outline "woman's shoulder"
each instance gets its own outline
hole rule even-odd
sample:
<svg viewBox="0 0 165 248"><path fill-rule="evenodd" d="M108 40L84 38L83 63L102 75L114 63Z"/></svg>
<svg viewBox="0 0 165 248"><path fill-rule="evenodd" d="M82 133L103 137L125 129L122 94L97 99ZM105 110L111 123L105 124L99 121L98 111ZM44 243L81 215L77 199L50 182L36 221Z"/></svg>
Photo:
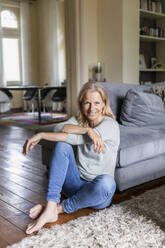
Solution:
<svg viewBox="0 0 165 248"><path fill-rule="evenodd" d="M103 121L101 126L99 127L105 129L106 130L110 128L114 130L116 130L116 132L119 132L119 126L118 122L114 119L108 116L105 116L104 120Z"/></svg>
<svg viewBox="0 0 165 248"><path fill-rule="evenodd" d="M108 128L119 129L119 125L117 121L112 118L108 116L105 116L103 120L96 128L97 129L103 130L105 131L110 129Z"/></svg>
<svg viewBox="0 0 165 248"><path fill-rule="evenodd" d="M108 116L105 116L103 120L95 129L97 131L104 141L107 140L114 140L118 143L119 138L120 134L119 125L116 120L115 120L112 118Z"/></svg>
<svg viewBox="0 0 165 248"><path fill-rule="evenodd" d="M78 123L77 118L74 116L73 116L69 118L67 122L69 123L67 124L73 124L77 125Z"/></svg>
<svg viewBox="0 0 165 248"><path fill-rule="evenodd" d="M105 116L103 121L106 122L108 122L115 125L119 126L118 122L114 119L108 116Z"/></svg>
<svg viewBox="0 0 165 248"><path fill-rule="evenodd" d="M53 130L55 131L53 132L61 132L64 126L68 124L78 125L78 123L77 119L73 116L71 117L67 120L63 122L59 123L58 123L55 125Z"/></svg>

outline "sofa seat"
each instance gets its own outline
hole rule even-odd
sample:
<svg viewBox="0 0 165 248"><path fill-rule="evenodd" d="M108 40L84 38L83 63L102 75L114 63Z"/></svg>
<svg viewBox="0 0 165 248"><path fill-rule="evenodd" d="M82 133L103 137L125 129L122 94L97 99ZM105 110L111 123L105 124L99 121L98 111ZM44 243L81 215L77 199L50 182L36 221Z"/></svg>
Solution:
<svg viewBox="0 0 165 248"><path fill-rule="evenodd" d="M120 145L118 153L118 156L117 167L126 167L130 165L131 164L135 163L155 157L165 153L165 124L157 126L134 127L127 127L120 125Z"/></svg>

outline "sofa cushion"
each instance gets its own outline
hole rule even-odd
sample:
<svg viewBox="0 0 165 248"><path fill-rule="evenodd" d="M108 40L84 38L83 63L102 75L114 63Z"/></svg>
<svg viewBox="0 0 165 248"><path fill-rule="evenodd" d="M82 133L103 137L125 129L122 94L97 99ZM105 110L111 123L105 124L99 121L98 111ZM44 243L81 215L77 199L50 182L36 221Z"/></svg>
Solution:
<svg viewBox="0 0 165 248"><path fill-rule="evenodd" d="M140 91L148 90L150 87L147 85L128 84L124 83L120 83L104 82L106 83L101 83L102 85L105 89L109 97L110 101L110 105L113 112L116 117L117 120L120 121L121 107L125 96L129 89L134 89Z"/></svg>
<svg viewBox="0 0 165 248"><path fill-rule="evenodd" d="M164 103L160 97L154 94L150 93L140 92L136 90L130 89L127 93L125 98L123 102L120 119L121 124L127 126L142 126L155 125L164 124L165 122L165 108Z"/></svg>
<svg viewBox="0 0 165 248"><path fill-rule="evenodd" d="M158 156L161 154L165 154L165 124L161 124L163 125L154 126L142 127L128 127L120 125L120 144L118 154L118 162L117 167L125 167L131 164L135 163L152 158L153 157Z"/></svg>

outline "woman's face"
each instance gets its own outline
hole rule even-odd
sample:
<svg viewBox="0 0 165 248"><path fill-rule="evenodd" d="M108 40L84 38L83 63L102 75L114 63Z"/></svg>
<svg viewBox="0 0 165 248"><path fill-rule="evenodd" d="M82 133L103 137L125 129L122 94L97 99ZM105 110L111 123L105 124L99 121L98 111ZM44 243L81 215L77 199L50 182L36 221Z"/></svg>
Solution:
<svg viewBox="0 0 165 248"><path fill-rule="evenodd" d="M102 111L105 104L104 103L100 95L97 91L89 93L86 94L83 100L82 107L83 112L88 121L99 121L102 116Z"/></svg>

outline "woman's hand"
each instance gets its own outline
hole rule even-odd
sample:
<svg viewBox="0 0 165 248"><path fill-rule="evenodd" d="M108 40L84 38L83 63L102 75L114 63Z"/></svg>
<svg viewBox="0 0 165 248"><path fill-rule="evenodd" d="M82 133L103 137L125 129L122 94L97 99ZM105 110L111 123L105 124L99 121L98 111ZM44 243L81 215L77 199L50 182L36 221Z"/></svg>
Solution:
<svg viewBox="0 0 165 248"><path fill-rule="evenodd" d="M23 146L23 153L25 156L28 152L28 151L32 150L35 145L39 143L42 138L42 137L41 133L39 133L33 136L29 139L27 140Z"/></svg>
<svg viewBox="0 0 165 248"><path fill-rule="evenodd" d="M100 152L104 153L104 144L102 139L92 128L88 128L87 134L92 140L94 144L94 151L98 153L102 153Z"/></svg>

